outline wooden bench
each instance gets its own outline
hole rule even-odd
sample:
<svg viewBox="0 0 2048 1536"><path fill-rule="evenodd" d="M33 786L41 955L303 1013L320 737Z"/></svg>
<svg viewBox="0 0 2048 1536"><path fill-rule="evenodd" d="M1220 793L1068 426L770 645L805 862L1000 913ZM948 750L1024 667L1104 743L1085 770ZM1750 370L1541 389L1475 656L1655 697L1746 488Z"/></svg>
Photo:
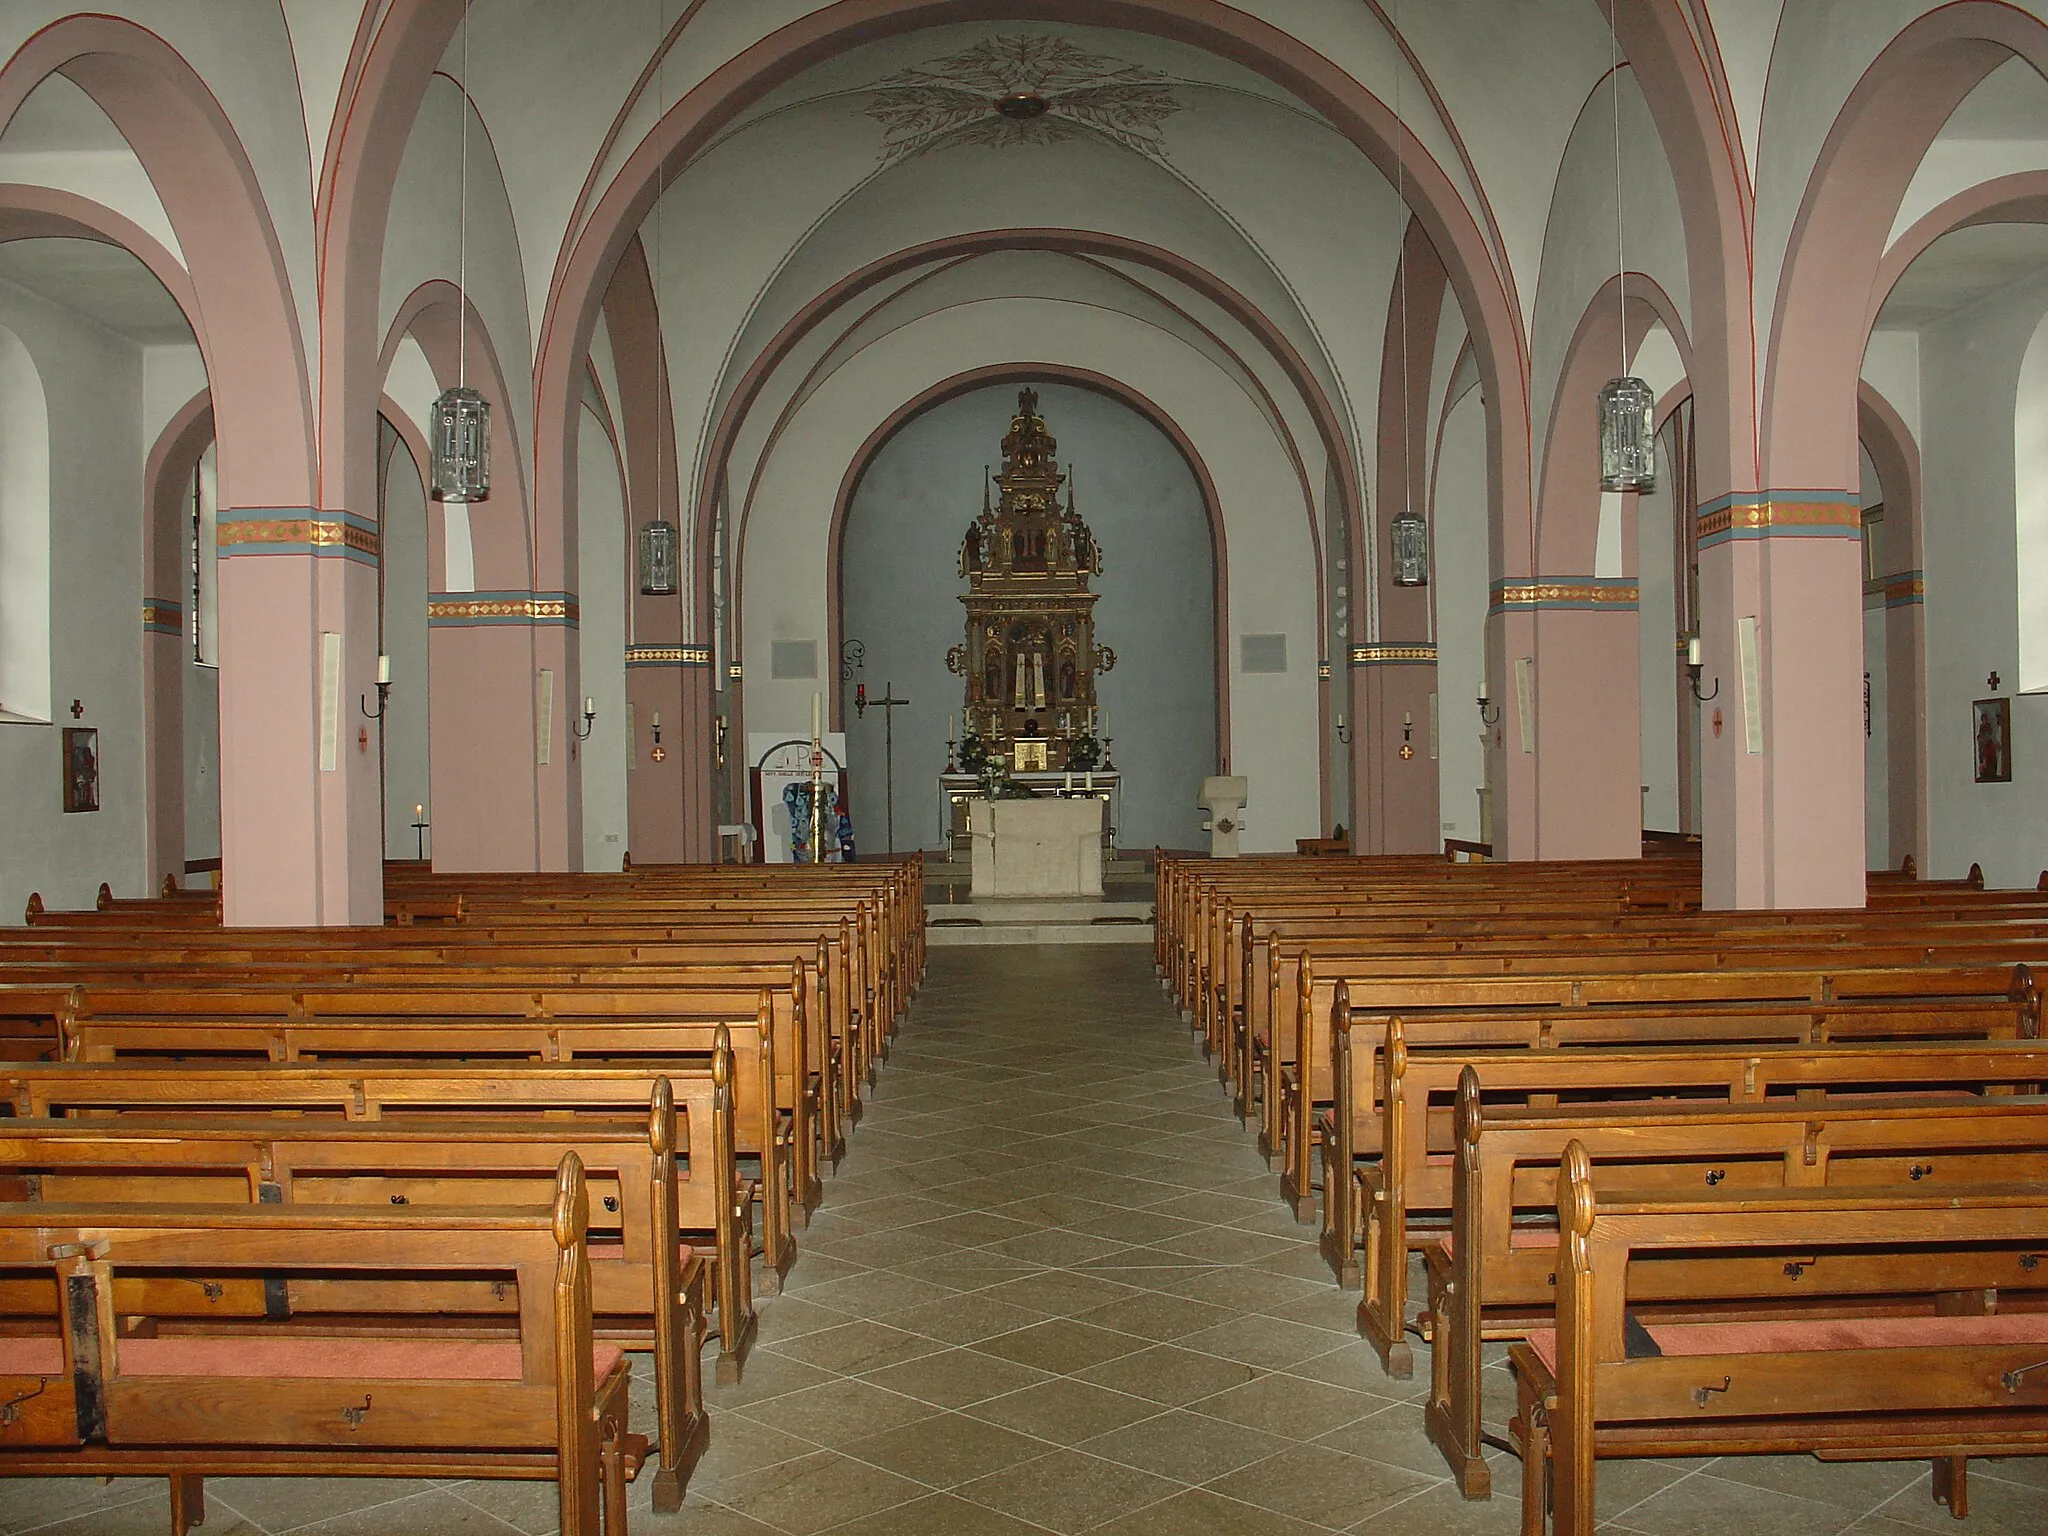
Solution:
<svg viewBox="0 0 2048 1536"><path fill-rule="evenodd" d="M1657 1045L1546 1051L1516 1050L1407 1054L1396 1033L1387 1046L1388 1086L1383 1100L1380 1160L1355 1168L1353 1193L1365 1222L1359 1330L1373 1345L1390 1375L1406 1377L1412 1364L1405 1336L1411 1218L1424 1212L1447 1221L1455 1192L1450 1117L1460 1078L1469 1066L1487 1092L1523 1102L1573 1094L1606 1102L1642 1102L1682 1096L1728 1103L1793 1097L1810 1106L1878 1091L1971 1093L2031 1091L2048 1079L2048 1046L2038 1042L1966 1041L1808 1045Z"/></svg>
<svg viewBox="0 0 2048 1536"><path fill-rule="evenodd" d="M1835 1295L1838 1275L1850 1298L1860 1301L1902 1253L1927 1266L1993 1249L2009 1256L2008 1287L2038 1292L2045 1272L2022 1264L2048 1245L2048 1200L2038 1187L1987 1186L1966 1190L1699 1191L1683 1196L1596 1195L1584 1150L1573 1145L1560 1173L1558 1270L1554 1325L1509 1348L1519 1407L1509 1430L1523 1460L1523 1532L1591 1536L1596 1524L1596 1464L1598 1457L1811 1453L1826 1459L1928 1459L1935 1467L1934 1496L1959 1517L1966 1513L1969 1456L2039 1454L2048 1426L2048 1316L2029 1309L1982 1315L1961 1298L1952 1315L1887 1318L1819 1313L1778 1325L1760 1321L1652 1325L1632 1341L1626 1310L1643 1267L1636 1256L1657 1253L1659 1267L1746 1250L1752 1266L1802 1264L1816 1296Z"/></svg>
<svg viewBox="0 0 2048 1536"><path fill-rule="evenodd" d="M2038 1182L2048 1171L2048 1104L2036 1097L1933 1098L1869 1102L1704 1104L1696 1103L1481 1107L1478 1074L1468 1067L1458 1083L1451 1229L1426 1247L1432 1375L1424 1425L1468 1499L1488 1497L1491 1482L1481 1440L1481 1339L1519 1338L1543 1323L1554 1304L1557 1232L1546 1216L1557 1208L1556 1172L1567 1145L1578 1142L1599 1178L1635 1192L1885 1186L1934 1188L1990 1182ZM1636 1291L1640 1316L1686 1318L1696 1298L1779 1314L1806 1304L1808 1266L1742 1269L1697 1260L1647 1266ZM1915 1283L1932 1292L1962 1289L1972 1278L1996 1285L2011 1262L2002 1255L1974 1274L1970 1258L1917 1274L1904 1257L1887 1273L1888 1292L1869 1306L1933 1308L1908 1293Z"/></svg>
<svg viewBox="0 0 2048 1536"><path fill-rule="evenodd" d="M579 1063L502 1065L351 1063L36 1063L0 1068L0 1096L22 1117L231 1116L276 1112L349 1121L446 1120L451 1114L483 1125L508 1115L549 1117L566 1132L578 1115L609 1119L647 1105L659 1078L669 1081L677 1113L677 1223L686 1241L709 1252L720 1350L716 1366L720 1382L737 1382L757 1331L749 1265L752 1182L741 1178L731 1146L730 1051L717 1054L709 1071Z"/></svg>
<svg viewBox="0 0 2048 1536"><path fill-rule="evenodd" d="M119 1120L13 1119L0 1124L0 1183L20 1185L6 1197L70 1205L95 1202L431 1205L497 1205L543 1199L565 1154L579 1157L596 1222L588 1246L597 1336L652 1349L660 1446L652 1497L657 1512L679 1509L690 1471L708 1442L699 1356L706 1334L706 1263L679 1244L675 1107L669 1082L658 1079L642 1120L550 1122L539 1116L378 1122L130 1116ZM347 1278L230 1280L157 1278L141 1296L133 1282L116 1283L115 1313L150 1312L180 1325L233 1318L327 1320L374 1317L386 1328L399 1306L429 1309L432 1336L499 1336L516 1304L496 1282L389 1285ZM0 1307L21 1298L0 1285Z"/></svg>
<svg viewBox="0 0 2048 1536"><path fill-rule="evenodd" d="M1785 998L1650 999L1608 1004L1595 997L1574 1008L1446 1009L1388 1016L1349 1010L1334 1033L1333 1102L1317 1119L1316 1136L1322 1171L1320 1250L1341 1285L1358 1283L1357 1256L1365 1234L1353 1176L1360 1161L1380 1156L1387 1098L1384 1046L1396 1031L1408 1056L1474 1049L1573 1050L1589 1046L1712 1044L1812 1044L1866 1041L2039 1039L2041 996L2027 967L2016 967L2004 995L1855 1000L1820 1004ZM1338 1006L1348 1008L1348 988Z"/></svg>
<svg viewBox="0 0 2048 1536"><path fill-rule="evenodd" d="M568 1536L626 1531L625 1487L646 1447L628 1426L628 1365L618 1348L593 1342L587 1199L581 1166L572 1154L562 1159L553 1200L541 1206L441 1207L0 1204L0 1271L51 1276L61 1309L35 1336L0 1338L0 1400L9 1410L0 1432L0 1475L167 1475L171 1481L172 1529L179 1536L204 1519L203 1480L208 1475L341 1475L550 1478L558 1482L559 1529ZM405 1332L329 1337L245 1322L228 1336L168 1336L114 1309L115 1287L124 1279L194 1268L269 1276L339 1271L397 1287L454 1273L511 1280L518 1289L515 1341L425 1340Z"/></svg>
<svg viewBox="0 0 2048 1536"><path fill-rule="evenodd" d="M808 1211L820 1196L814 1172L799 1185L794 1167L814 1168L815 1127L794 1074L779 1073L776 1044L796 1032L785 1011L780 1029L772 990L592 987L517 992L458 987L386 992L363 988L273 994L256 990L191 992L149 988L131 996L101 991L67 1006L59 1022L66 1059L190 1058L475 1060L500 1057L549 1062L584 1058L709 1063L715 1049L731 1049L736 1151L759 1159L763 1254L769 1284L778 1288L797 1258L792 1206ZM144 1016L133 1009L175 1005L182 1011Z"/></svg>

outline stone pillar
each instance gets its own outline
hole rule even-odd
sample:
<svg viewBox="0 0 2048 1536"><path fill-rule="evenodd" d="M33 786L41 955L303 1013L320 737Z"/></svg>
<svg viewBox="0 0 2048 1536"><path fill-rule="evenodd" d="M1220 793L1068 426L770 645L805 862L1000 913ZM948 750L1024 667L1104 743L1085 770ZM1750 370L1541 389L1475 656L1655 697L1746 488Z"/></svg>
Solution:
<svg viewBox="0 0 2048 1536"><path fill-rule="evenodd" d="M1925 730L1926 670L1924 576L1917 568L1884 578L1886 680L1888 697L1887 730L1888 801L1890 862L1895 868L1909 852L1921 872L1929 871L1927 734Z"/></svg>
<svg viewBox="0 0 2048 1536"><path fill-rule="evenodd" d="M1427 643L1358 645L1350 648L1352 710L1353 849L1373 853L1427 853L1441 850L1437 765L1429 752L1429 697L1436 689L1436 646Z"/></svg>
<svg viewBox="0 0 2048 1536"><path fill-rule="evenodd" d="M628 792L628 850L635 864L680 863L689 857L685 833L686 693L685 657L698 648L669 645L630 645L626 652L626 687L635 728L629 749Z"/></svg>
<svg viewBox="0 0 2048 1536"><path fill-rule="evenodd" d="M1544 859L1638 858L1642 847L1640 668L1637 628L1638 586L1633 578L1551 577L1501 590L1496 601L1529 610L1535 629L1534 671L1536 856Z"/></svg>
<svg viewBox="0 0 2048 1536"><path fill-rule="evenodd" d="M575 785L567 775L569 705L581 707L574 645L575 597L565 592L492 591L429 595L431 850L436 871L516 871L568 867L568 849L580 843L580 814L571 807ZM542 672L551 673L546 733L541 730Z"/></svg>
<svg viewBox="0 0 2048 1536"><path fill-rule="evenodd" d="M1864 896L1862 681L1862 564L1860 491L1853 489L1747 492L1718 498L1699 509L1702 690L1720 694L1702 706L1705 896L1709 909L1862 906ZM1746 688L1743 662L1747 633L1752 683Z"/></svg>
<svg viewBox="0 0 2048 1536"><path fill-rule="evenodd" d="M218 514L222 847L226 921L233 926L376 924L382 921L382 868L376 755L358 699L375 693L378 531L375 522L346 513L305 508L222 508Z"/></svg>
<svg viewBox="0 0 2048 1536"><path fill-rule="evenodd" d="M142 604L144 736L150 745L145 876L149 893L155 893L166 874L176 875L181 886L187 885L184 873L185 850L184 711L185 668L191 651L190 620L182 601L165 597L146 597ZM159 573L151 572L157 590L165 585Z"/></svg>
<svg viewBox="0 0 2048 1536"><path fill-rule="evenodd" d="M1535 720L1524 720L1518 705L1517 663L1526 660L1533 669L1536 652L1536 633L1534 609L1513 600L1528 582L1494 582L1486 625L1486 684L1490 701L1486 757L1493 858L1523 860L1538 858Z"/></svg>

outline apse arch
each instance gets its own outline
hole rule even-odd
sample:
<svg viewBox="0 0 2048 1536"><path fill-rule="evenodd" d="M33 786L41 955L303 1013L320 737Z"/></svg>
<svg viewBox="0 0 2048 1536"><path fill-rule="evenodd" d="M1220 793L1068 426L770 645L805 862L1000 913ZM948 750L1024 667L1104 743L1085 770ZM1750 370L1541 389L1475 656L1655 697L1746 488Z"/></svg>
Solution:
<svg viewBox="0 0 2048 1536"><path fill-rule="evenodd" d="M889 679L915 703L894 721L895 849L931 844L927 771L941 766L939 722L964 707L962 679L942 660L962 637L955 571L960 529L980 506L973 484L1014 414L1019 388L1033 388L1103 558L1096 638L1121 656L1100 692L1125 790L1119 840L1184 848L1199 842L1199 780L1230 768L1227 584L1217 566L1225 534L1216 484L1183 424L1142 390L1105 372L1069 363L1036 367L1026 355L961 371L911 394L860 441L836 487L830 538L826 658L838 657L848 635L861 639L870 700ZM858 726L849 689L827 681L838 728L848 732L863 837L875 848L883 844L882 739L872 710ZM905 805L912 807L912 838L904 837Z"/></svg>
<svg viewBox="0 0 2048 1536"><path fill-rule="evenodd" d="M1210 536L1215 670L1216 749L1220 772L1229 772L1229 615L1227 542L1216 485L1203 456L1180 424L1151 398L1126 383L1092 369L1065 363L1028 363L1019 361L994 364L959 372L928 387L898 406L870 433L848 465L835 496L828 543L827 620L828 655L836 657L843 642L845 529L848 511L863 476L886 444L911 420L962 395L998 384L1049 381L1069 384L1116 400L1146 420L1174 445L1199 487ZM843 712L836 693L831 702L833 727L843 729Z"/></svg>
<svg viewBox="0 0 2048 1536"><path fill-rule="evenodd" d="M751 103L841 47L921 28L936 20L999 20L1025 16L1159 34L1227 56L1279 85L1322 114L1391 181L1398 163L1417 212L1445 260L1459 301L1480 341L1481 368L1488 384L1490 478L1501 506L1526 507L1529 482L1526 341L1520 316L1479 223L1442 168L1378 98L1333 62L1264 22L1210 0L1060 0L1023 7L1018 0L987 0L965 13L924 0L876 0L856 21L819 12L790 24L720 66L665 113L592 200L581 228L564 243L549 285L537 363L537 482L546 501L574 498L569 453L580 370L610 271L669 176ZM707 477L720 456L707 455Z"/></svg>
<svg viewBox="0 0 2048 1536"><path fill-rule="evenodd" d="M1313 416L1327 460L1338 467L1345 522L1356 530L1365 504L1361 475L1334 405L1321 390L1307 364L1271 320L1227 283L1170 251L1112 234L1086 231L1020 228L965 234L906 248L851 274L807 304L759 354L728 397L705 458L698 505L704 505L725 474L743 422L775 371L810 331L865 292L909 270L932 263L999 251L1042 250L1132 262L1181 281L1229 314L1265 347ZM700 613L708 612L713 529L709 519L698 519L693 559Z"/></svg>

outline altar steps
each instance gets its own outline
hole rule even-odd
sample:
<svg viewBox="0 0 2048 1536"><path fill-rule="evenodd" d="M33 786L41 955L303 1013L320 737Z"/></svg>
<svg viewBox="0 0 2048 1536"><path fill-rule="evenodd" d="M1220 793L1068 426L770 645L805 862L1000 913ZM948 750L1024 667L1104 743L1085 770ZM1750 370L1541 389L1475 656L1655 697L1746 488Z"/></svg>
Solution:
<svg viewBox="0 0 2048 1536"><path fill-rule="evenodd" d="M1153 903L1149 900L1080 899L1076 900L1013 899L952 902L927 906L927 940L932 945L1150 944L1153 940Z"/></svg>

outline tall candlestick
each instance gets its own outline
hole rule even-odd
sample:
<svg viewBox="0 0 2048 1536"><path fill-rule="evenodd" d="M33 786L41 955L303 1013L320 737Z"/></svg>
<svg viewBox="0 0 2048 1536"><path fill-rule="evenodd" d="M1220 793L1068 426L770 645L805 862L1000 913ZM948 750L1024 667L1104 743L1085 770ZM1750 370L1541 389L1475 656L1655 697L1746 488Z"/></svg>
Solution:
<svg viewBox="0 0 2048 1536"><path fill-rule="evenodd" d="M820 740L822 735L822 694L814 691L811 702L811 725L810 729L811 739L815 742Z"/></svg>
<svg viewBox="0 0 2048 1536"><path fill-rule="evenodd" d="M947 731L947 739L951 741L959 739L957 728L957 715L949 712Z"/></svg>

